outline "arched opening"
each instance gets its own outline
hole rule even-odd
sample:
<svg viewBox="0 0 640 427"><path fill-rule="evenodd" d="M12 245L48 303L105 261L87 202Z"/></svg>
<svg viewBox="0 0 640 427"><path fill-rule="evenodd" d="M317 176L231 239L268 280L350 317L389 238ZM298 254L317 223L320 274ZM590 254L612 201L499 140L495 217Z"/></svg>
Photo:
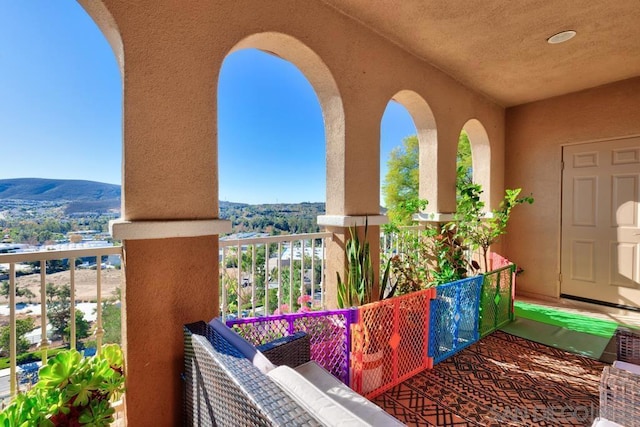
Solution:
<svg viewBox="0 0 640 427"><path fill-rule="evenodd" d="M382 132L383 137L381 155L381 159L387 158L390 150L389 145L394 143L385 141L387 132L398 132L394 129L399 127L400 133L414 130L417 141L417 176L418 180L417 199L426 200L430 203L424 208L429 212L437 212L438 178L437 132L435 119L430 107L424 99L414 91L404 90L395 94L386 109L383 117ZM392 123L386 124L387 120L395 117ZM386 175L386 171L381 175Z"/></svg>
<svg viewBox="0 0 640 427"><path fill-rule="evenodd" d="M473 184L473 164L471 150L471 146L468 135L464 129L460 134L458 142L458 145L456 157L456 187L459 188L462 186Z"/></svg>
<svg viewBox="0 0 640 427"><path fill-rule="evenodd" d="M220 72L218 95L218 119L219 191L221 201L255 204L278 203L324 202L326 193L325 182L325 132L321 107L312 86L302 73L292 63L274 55L255 49L243 49L234 51L226 57ZM286 224L257 224L262 230L273 234L311 232L316 230L299 230L293 223L291 228ZM254 224L236 224L236 231L258 231Z"/></svg>
<svg viewBox="0 0 640 427"><path fill-rule="evenodd" d="M419 143L416 128L413 119L406 108L392 99L387 105L381 121L380 175L381 189L381 203L392 225L408 225L412 223L412 215L415 213L410 206L419 199Z"/></svg>
<svg viewBox="0 0 640 427"><path fill-rule="evenodd" d="M317 55L294 38L279 33L264 33L248 37L233 48L227 56L220 71L218 86L218 113L219 193L221 217L234 221L233 237L247 236L238 233L259 233L263 235L312 233L319 231L316 218L329 210L330 193L334 196L345 188L340 175L332 172L339 169L344 156L340 155L344 142L344 120L337 88L327 68ZM309 239L284 243L257 243L248 248L228 248L223 238L221 242L221 308L223 316L239 316L296 311L317 303L321 306L323 287L323 253L316 245L324 245L320 240ZM251 204L240 206L236 202Z"/></svg>
<svg viewBox="0 0 640 427"><path fill-rule="evenodd" d="M100 2L92 2L84 9L76 2L50 3L14 2L4 6L0 24L2 39L11 41L2 45L3 56L11 59L3 69L2 81L11 83L3 88L0 104L0 126L4 132L2 189L11 191L2 195L0 210L4 212L2 241L10 241L17 251L47 253L33 263L20 262L20 274L9 278L18 297L24 296L25 319L12 318L7 329L14 342L1 345L11 360L6 392L16 395L16 380L25 381L16 374L16 363L33 358L38 350L45 360L66 347L95 353L103 343L121 343L120 272L122 249L114 246L109 235L109 221L119 215L121 203L122 125L122 43L111 16ZM30 389L37 376L26 379ZM6 209L5 203L13 204L14 209ZM30 305L40 303L38 310Z"/></svg>
<svg viewBox="0 0 640 427"><path fill-rule="evenodd" d="M473 182L480 185L482 189L481 200L484 204L485 211L490 211L493 206L490 206L491 194L491 149L488 135L484 127L480 121L476 119L470 119L464 124L461 137L466 132L471 150L472 178Z"/></svg>
<svg viewBox="0 0 640 427"><path fill-rule="evenodd" d="M272 54L293 64L306 78L314 90L321 108L324 124L324 129L326 145L326 212L332 212L340 209L344 202L345 194L345 186L342 178L342 172L344 168L345 122L342 101L336 82L324 61L311 49L295 38L281 33L269 32L248 36L231 49L230 54L237 50L251 48Z"/></svg>

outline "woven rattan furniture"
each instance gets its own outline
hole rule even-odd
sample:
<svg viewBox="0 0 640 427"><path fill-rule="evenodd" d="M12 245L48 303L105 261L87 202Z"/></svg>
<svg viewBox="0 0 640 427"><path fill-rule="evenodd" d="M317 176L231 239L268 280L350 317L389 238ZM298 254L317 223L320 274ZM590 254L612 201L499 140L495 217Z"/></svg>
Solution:
<svg viewBox="0 0 640 427"><path fill-rule="evenodd" d="M635 331L625 328L619 328L616 332L617 346L617 360L632 363L640 366L640 331Z"/></svg>
<svg viewBox="0 0 640 427"><path fill-rule="evenodd" d="M612 366L606 366L603 371L600 384L600 416L593 425L595 426L619 425L626 427L640 427L640 375Z"/></svg>
<svg viewBox="0 0 640 427"><path fill-rule="evenodd" d="M198 322L184 326L185 348L185 425L192 426L302 426L317 426L321 425L314 417L292 399L247 359L231 344L206 323ZM270 345L263 354L278 364L293 366L309 360L309 341L306 335L297 335L292 341L284 340Z"/></svg>

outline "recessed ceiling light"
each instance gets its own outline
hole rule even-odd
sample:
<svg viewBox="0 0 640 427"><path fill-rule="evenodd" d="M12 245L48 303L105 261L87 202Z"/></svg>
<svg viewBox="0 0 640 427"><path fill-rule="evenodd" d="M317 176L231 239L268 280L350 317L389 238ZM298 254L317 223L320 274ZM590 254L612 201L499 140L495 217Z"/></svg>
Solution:
<svg viewBox="0 0 640 427"><path fill-rule="evenodd" d="M571 39L576 35L576 31L570 30L566 30L568 31L563 31L553 35L548 38L547 41L550 44L557 44L565 42Z"/></svg>

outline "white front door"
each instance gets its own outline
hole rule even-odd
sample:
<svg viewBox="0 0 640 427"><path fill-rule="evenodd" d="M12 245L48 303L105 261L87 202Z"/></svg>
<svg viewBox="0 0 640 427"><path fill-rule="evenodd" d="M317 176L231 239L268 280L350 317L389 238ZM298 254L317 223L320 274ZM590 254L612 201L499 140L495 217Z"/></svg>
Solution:
<svg viewBox="0 0 640 427"><path fill-rule="evenodd" d="M561 294L608 303L640 308L640 137L622 139L568 146L563 148L562 211Z"/></svg>

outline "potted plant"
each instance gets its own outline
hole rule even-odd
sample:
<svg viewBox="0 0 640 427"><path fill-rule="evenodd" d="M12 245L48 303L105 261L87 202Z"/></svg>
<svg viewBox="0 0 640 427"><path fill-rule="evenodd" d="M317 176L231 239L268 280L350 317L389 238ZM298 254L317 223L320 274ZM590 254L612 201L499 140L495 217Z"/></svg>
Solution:
<svg viewBox="0 0 640 427"><path fill-rule="evenodd" d="M80 426L84 425L99 427L110 425L114 420L112 402L119 398L124 391L123 354L118 344L108 344L103 346L99 354L85 358L75 349L67 350L59 353L40 369L38 383L27 392L18 394L8 407L0 413L0 426Z"/></svg>
<svg viewBox="0 0 640 427"><path fill-rule="evenodd" d="M347 263L347 269L344 282L337 272L338 293L338 306L342 308L367 304L374 301L373 293L375 276L371 259L369 244L367 240L368 230L368 223L365 222L363 241L352 227L350 231L351 238L345 244ZM355 351L361 356L352 358L357 365L356 370L361 381L361 393L366 394L382 385L383 377L383 361L385 354L384 340L381 333L384 325L379 320L380 313L378 309L372 313L374 317L365 323L365 327L361 332L362 346ZM387 261L379 286L380 293L379 300L391 297L395 291L396 286L387 286L391 267L391 260Z"/></svg>
<svg viewBox="0 0 640 427"><path fill-rule="evenodd" d="M484 271L488 272L491 268L488 261L488 255L489 247L497 241L506 231L512 209L517 205L526 203L531 204L535 201L532 196L519 197L521 192L520 188L505 190L505 196L497 210L493 210L489 216L483 212L484 204L480 199L482 191L480 184L469 184L460 188L456 214L453 223L448 224L449 228L454 229L457 236L473 250L481 249L484 265Z"/></svg>

